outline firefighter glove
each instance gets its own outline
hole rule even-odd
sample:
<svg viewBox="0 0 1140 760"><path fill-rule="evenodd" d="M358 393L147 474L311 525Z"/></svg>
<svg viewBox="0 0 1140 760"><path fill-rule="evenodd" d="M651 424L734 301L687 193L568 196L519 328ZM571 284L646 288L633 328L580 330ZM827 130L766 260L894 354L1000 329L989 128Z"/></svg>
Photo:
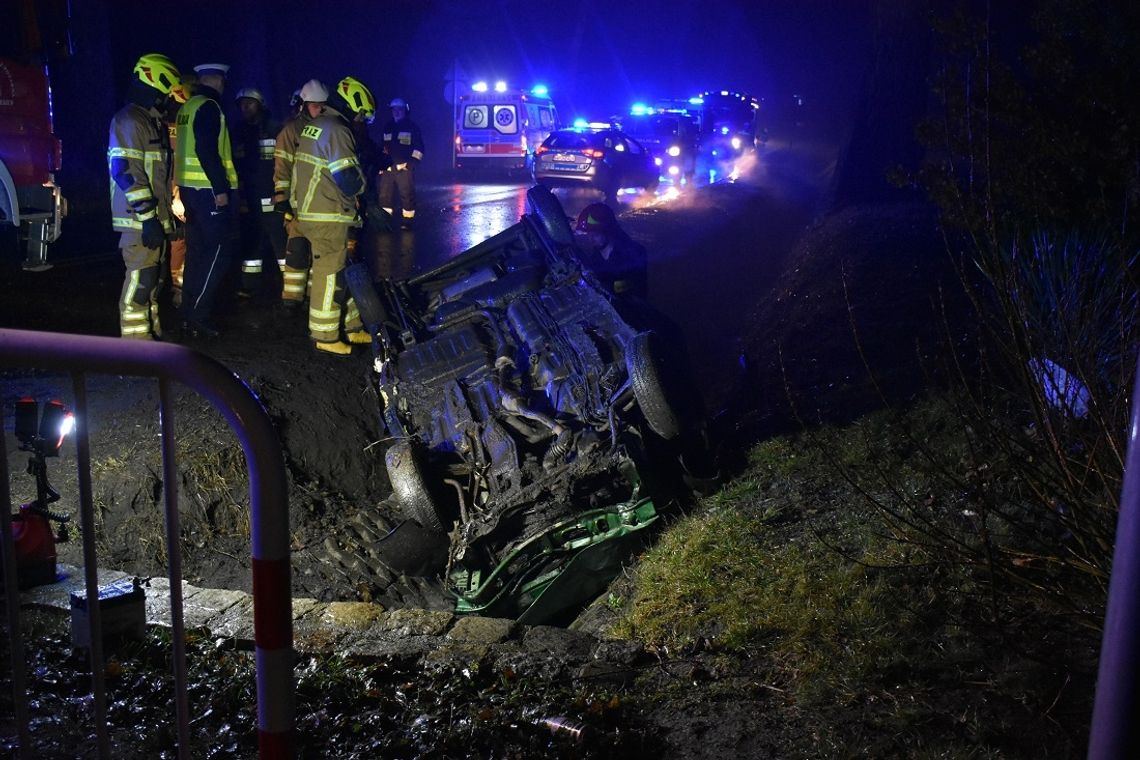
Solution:
<svg viewBox="0 0 1140 760"><path fill-rule="evenodd" d="M162 222L157 217L152 217L142 221L141 243L146 247L152 249L160 248L164 244L166 237Z"/></svg>
<svg viewBox="0 0 1140 760"><path fill-rule="evenodd" d="M293 210L289 201L287 200L281 200L274 204L273 209L275 212L283 214L287 220L291 220L293 217Z"/></svg>

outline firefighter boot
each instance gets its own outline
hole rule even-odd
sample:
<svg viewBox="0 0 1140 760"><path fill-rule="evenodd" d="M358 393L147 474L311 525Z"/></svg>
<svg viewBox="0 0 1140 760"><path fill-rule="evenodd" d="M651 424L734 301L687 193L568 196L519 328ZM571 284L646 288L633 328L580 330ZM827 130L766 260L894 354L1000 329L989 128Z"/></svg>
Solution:
<svg viewBox="0 0 1140 760"><path fill-rule="evenodd" d="M349 344L369 344L373 341L371 336L366 330L360 330L346 333Z"/></svg>
<svg viewBox="0 0 1140 760"><path fill-rule="evenodd" d="M346 356L351 354L353 348L350 344L339 341L331 342L326 342L316 341L315 346L318 351L340 356Z"/></svg>

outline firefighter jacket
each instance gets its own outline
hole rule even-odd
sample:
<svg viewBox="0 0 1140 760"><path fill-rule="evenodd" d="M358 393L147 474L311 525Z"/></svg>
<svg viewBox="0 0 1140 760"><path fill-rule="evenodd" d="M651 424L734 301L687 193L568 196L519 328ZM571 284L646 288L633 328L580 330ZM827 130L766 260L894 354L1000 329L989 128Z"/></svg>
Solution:
<svg viewBox="0 0 1140 760"><path fill-rule="evenodd" d="M356 150L355 138L348 122L336 110L328 109L326 113L310 122L301 129L291 177L291 204L298 220L306 222L352 224L356 219L357 196L363 191L365 184Z"/></svg>
<svg viewBox="0 0 1140 760"><path fill-rule="evenodd" d="M171 220L170 151L166 128L161 116L157 111L133 103L127 105L115 114L110 124L108 150L112 217L112 226L117 231L141 230L143 220L157 217L168 232L173 229Z"/></svg>
<svg viewBox="0 0 1140 760"><path fill-rule="evenodd" d="M200 87L199 93L190 98L180 109L177 116L177 143L175 153L175 183L181 187L212 190L215 195L228 192L238 186L238 179L232 157L229 135L216 92L208 87Z"/></svg>
<svg viewBox="0 0 1140 760"><path fill-rule="evenodd" d="M240 121L233 126L231 137L233 157L241 191L241 200L246 209L252 212L260 211L268 213L273 211L276 136L280 130L278 124L264 114L257 122L251 123Z"/></svg>
<svg viewBox="0 0 1140 760"><path fill-rule="evenodd" d="M388 121L383 128L382 133L383 150L389 157L393 168L408 167L413 161L417 162L423 159L424 145L422 135L418 126L406 117L398 121Z"/></svg>
<svg viewBox="0 0 1140 760"><path fill-rule="evenodd" d="M286 121L277 135L274 148L273 187L275 201L285 200L290 197L294 157L296 153L301 131L312 119L306 107L302 107L299 113Z"/></svg>

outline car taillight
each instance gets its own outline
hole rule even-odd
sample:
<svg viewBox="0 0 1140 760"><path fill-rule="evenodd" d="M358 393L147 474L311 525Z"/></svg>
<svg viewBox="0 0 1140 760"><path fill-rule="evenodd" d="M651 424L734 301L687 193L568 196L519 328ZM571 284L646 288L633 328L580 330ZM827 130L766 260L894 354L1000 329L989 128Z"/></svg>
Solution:
<svg viewBox="0 0 1140 760"><path fill-rule="evenodd" d="M595 159L600 159L604 157L604 151L597 149L591 148L587 148L582 151L586 156Z"/></svg>

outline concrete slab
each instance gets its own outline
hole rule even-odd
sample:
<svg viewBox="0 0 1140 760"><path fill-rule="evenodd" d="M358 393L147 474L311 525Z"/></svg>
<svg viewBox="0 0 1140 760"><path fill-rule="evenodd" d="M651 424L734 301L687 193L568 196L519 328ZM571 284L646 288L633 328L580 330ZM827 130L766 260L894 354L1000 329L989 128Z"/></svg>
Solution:
<svg viewBox="0 0 1140 760"><path fill-rule="evenodd" d="M75 592L85 592L84 568L61 564L57 564L57 575L58 579L56 583L31 588L20 593L21 606L35 606L66 610L70 615L70 593ZM98 584L102 586L129 577L125 572L101 569L97 570Z"/></svg>

